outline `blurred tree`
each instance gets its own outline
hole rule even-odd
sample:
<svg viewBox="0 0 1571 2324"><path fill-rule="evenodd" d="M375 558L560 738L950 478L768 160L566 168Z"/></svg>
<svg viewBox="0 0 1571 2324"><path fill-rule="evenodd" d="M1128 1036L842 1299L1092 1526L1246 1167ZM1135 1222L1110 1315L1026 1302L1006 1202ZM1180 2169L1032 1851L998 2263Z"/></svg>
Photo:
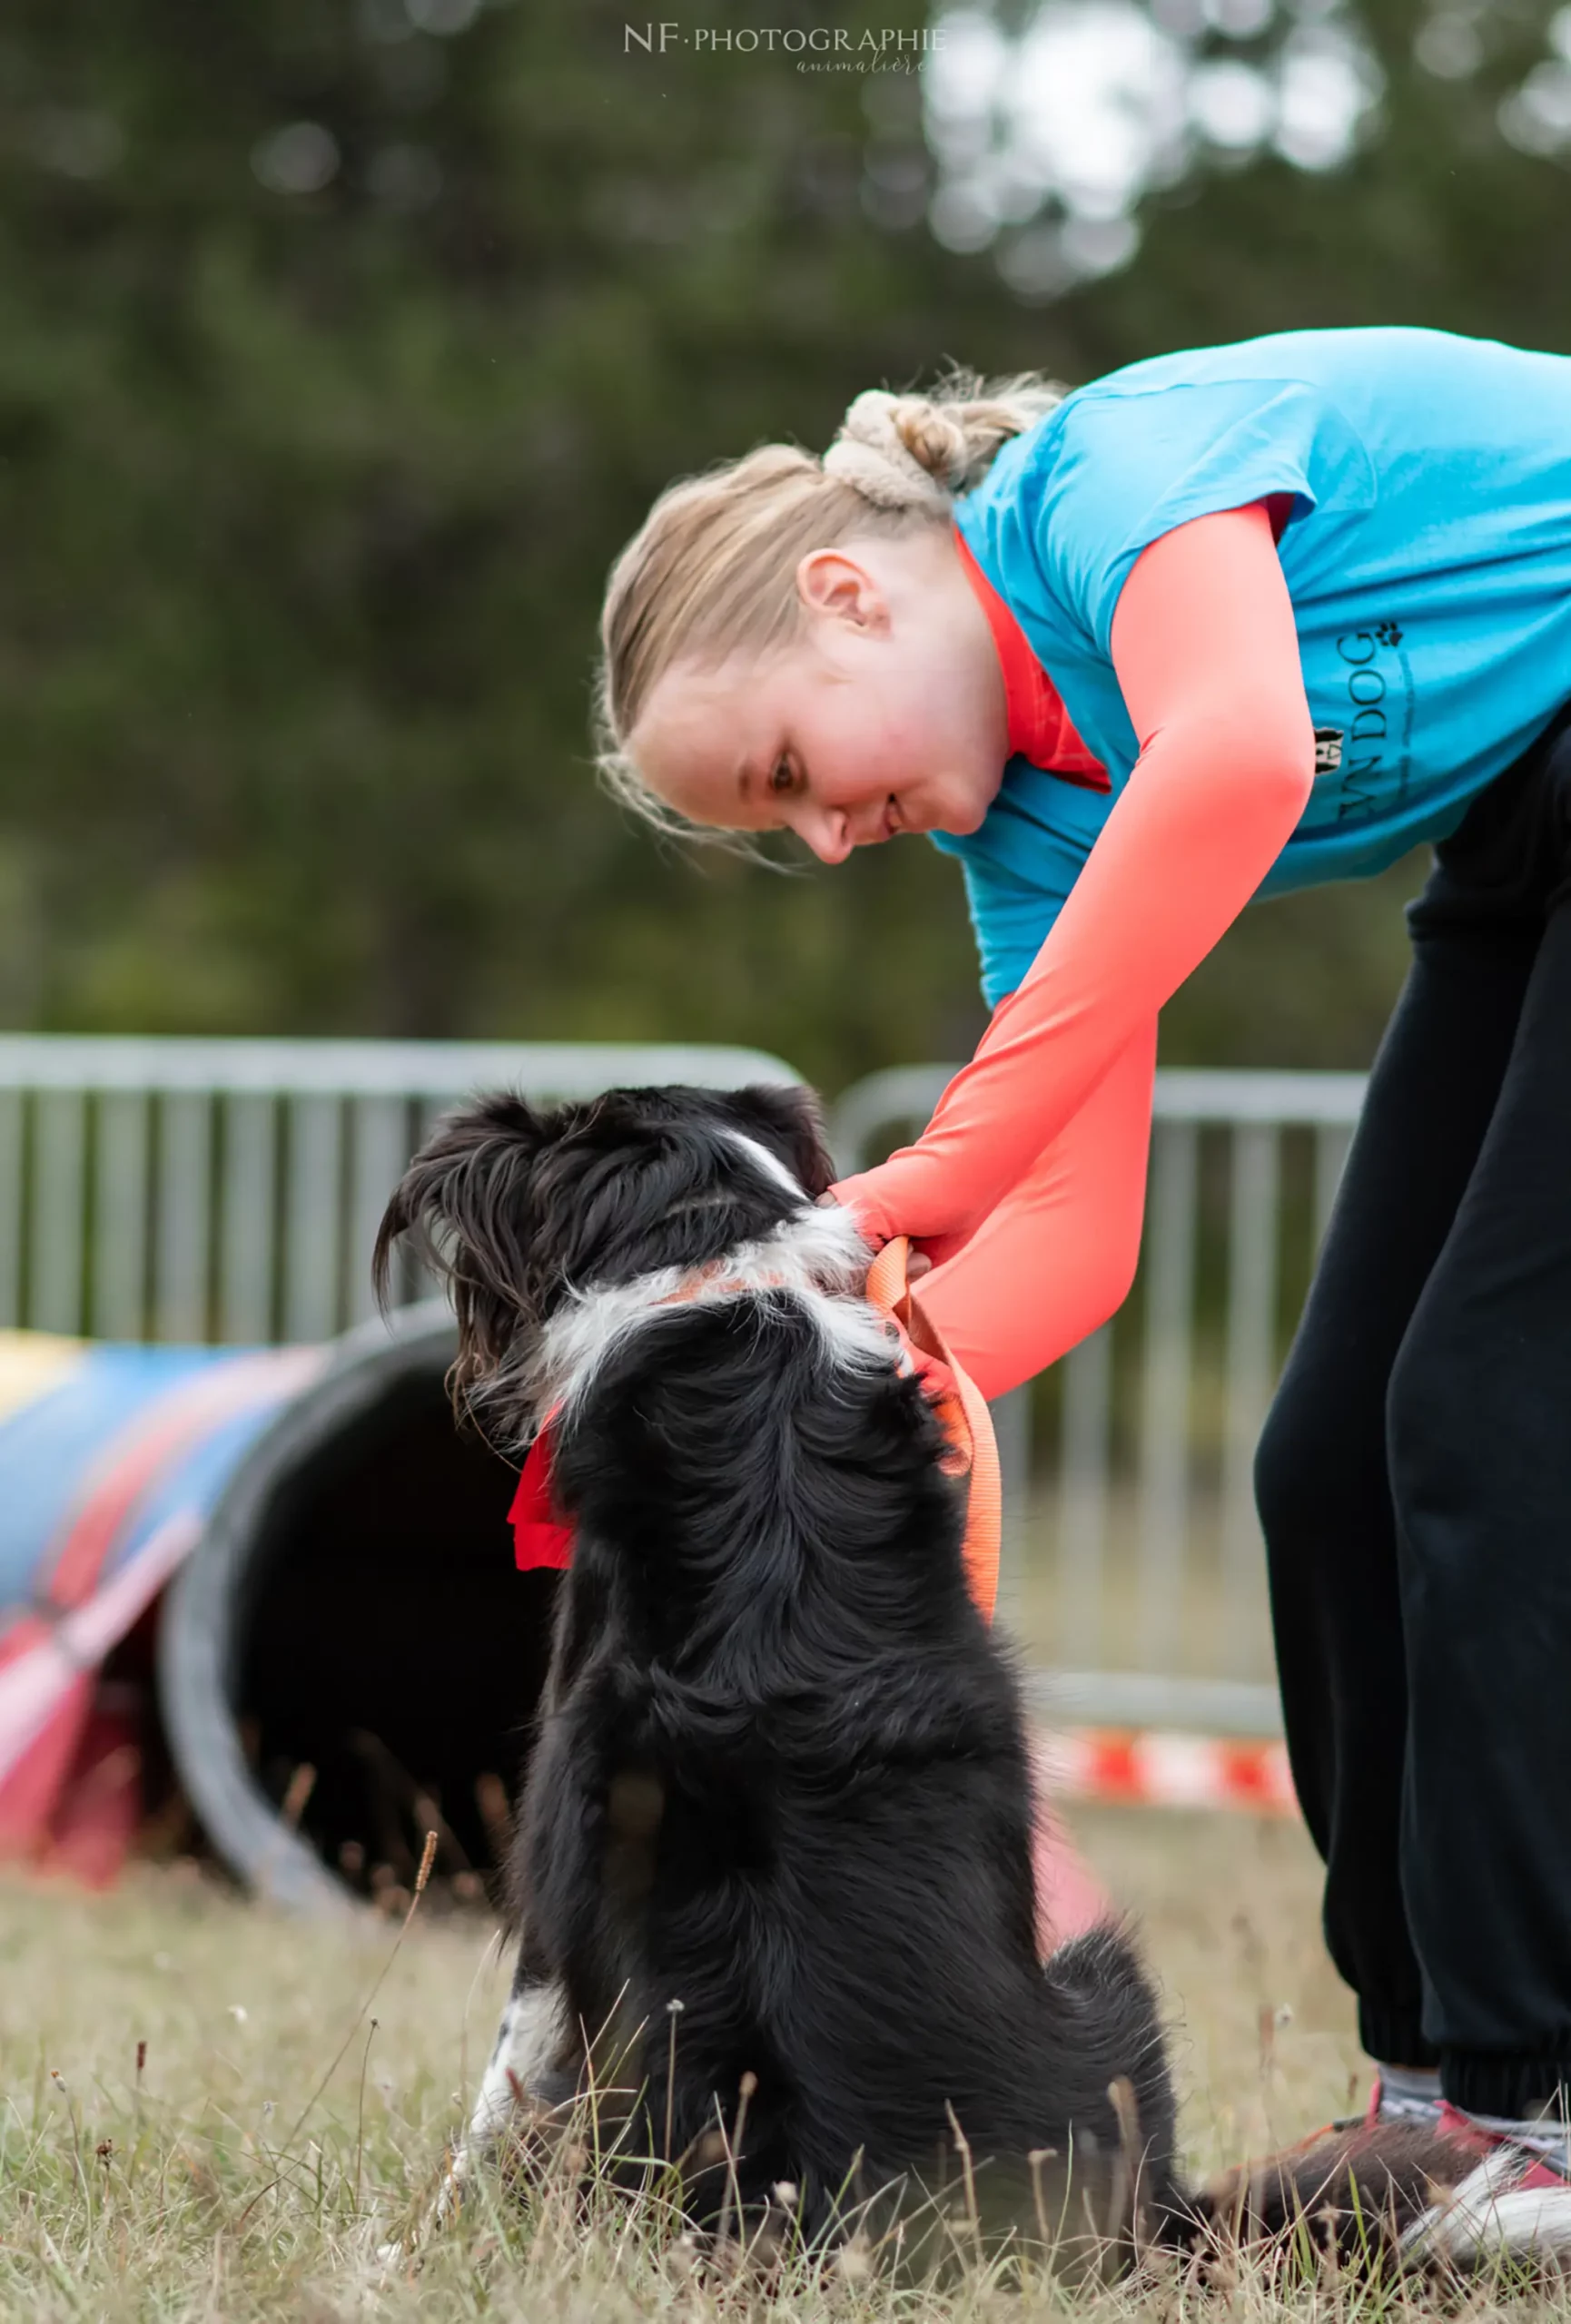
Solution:
<svg viewBox="0 0 1571 2324"><path fill-rule="evenodd" d="M1385 72L1383 129L1336 175L1267 159L1146 192L1135 262L1054 300L1022 300L988 256L943 248L924 224L933 182L915 75L816 74L724 44L760 15L716 4L661 57L602 0L556 10L524 0L242 0L218 12L167 0L12 0L0 49L0 1019L54 1027L742 1039L776 1048L831 1087L892 1058L962 1053L982 1023L958 881L930 848L905 844L793 876L660 846L598 795L586 759L588 687L604 569L664 481L771 436L822 444L860 385L914 378L945 356L1082 379L1161 347L1304 322L1407 319L1557 344L1562 170L1502 143L1491 107L1543 49L1539 18L1492 8L1480 74L1444 82L1412 63L1413 0L1372 0L1368 27ZM1359 1063L1401 966L1400 872L1371 890L1291 900L1249 915L1171 1010L1171 1056ZM792 2L761 13L785 27L814 21Z"/></svg>

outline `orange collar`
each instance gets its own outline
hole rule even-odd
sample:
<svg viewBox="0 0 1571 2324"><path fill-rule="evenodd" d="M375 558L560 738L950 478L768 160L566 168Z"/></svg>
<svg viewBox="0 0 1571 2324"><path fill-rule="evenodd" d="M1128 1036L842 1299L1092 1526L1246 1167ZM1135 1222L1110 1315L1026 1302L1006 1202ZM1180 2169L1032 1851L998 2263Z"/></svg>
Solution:
<svg viewBox="0 0 1571 2324"><path fill-rule="evenodd" d="M963 567L989 622L1004 682L1010 753L1024 755L1034 765L1082 787L1106 793L1112 790L1107 770L1082 741L1055 687L1035 656L1015 616L983 572L958 527L953 533Z"/></svg>
<svg viewBox="0 0 1571 2324"><path fill-rule="evenodd" d="M995 1442L986 1402L953 1357L941 1334L921 1307L907 1281L909 1239L898 1236L884 1246L869 1267L865 1286L867 1302L892 1322L910 1354L949 1442L948 1472L969 1479L967 1512L962 1553L971 1595L986 1620L993 1618L998 1588L1002 1521L1001 1479ZM519 1570L565 1569L571 1564L574 1528L563 1522L551 1499L551 1436L559 1406L548 1413L527 1455L509 1514ZM690 1296L719 1271L715 1268L698 1272L690 1288L673 1295L677 1300Z"/></svg>
<svg viewBox="0 0 1571 2324"><path fill-rule="evenodd" d="M962 1553L971 1595L985 1620L993 1620L998 1590L1002 1526L1002 1486L996 1444L986 1401L958 1364L907 1282L910 1239L898 1236L884 1246L869 1266L865 1293L871 1305L890 1318L915 1356L936 1414L950 1442L949 1472L969 1479L967 1511Z"/></svg>

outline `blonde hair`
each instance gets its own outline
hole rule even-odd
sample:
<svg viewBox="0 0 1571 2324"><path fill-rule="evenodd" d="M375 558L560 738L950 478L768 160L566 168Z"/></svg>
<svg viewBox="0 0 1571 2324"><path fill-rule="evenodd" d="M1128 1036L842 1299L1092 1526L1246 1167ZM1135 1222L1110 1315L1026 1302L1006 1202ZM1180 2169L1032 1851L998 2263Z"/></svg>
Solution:
<svg viewBox="0 0 1571 2324"><path fill-rule="evenodd" d="M762 653L788 638L801 613L794 576L803 556L868 534L896 536L950 520L954 500L982 480L1002 447L1061 401L1067 389L1033 372L991 380L955 368L925 394L865 390L849 407L835 439L821 458L794 445L768 444L667 487L611 568L601 620L601 656L595 697L597 764L612 793L660 827L689 833L695 829L650 790L628 752L628 741L659 678L680 656L721 659L738 648Z"/></svg>

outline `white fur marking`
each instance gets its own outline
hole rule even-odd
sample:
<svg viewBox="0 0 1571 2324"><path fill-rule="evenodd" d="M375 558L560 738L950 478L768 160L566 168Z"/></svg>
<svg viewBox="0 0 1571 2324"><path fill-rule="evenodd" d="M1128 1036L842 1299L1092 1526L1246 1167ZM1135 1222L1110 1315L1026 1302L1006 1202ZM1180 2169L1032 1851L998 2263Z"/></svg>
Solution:
<svg viewBox="0 0 1571 2324"><path fill-rule="evenodd" d="M1571 2255L1571 2188L1524 2189L1515 2184L1535 2160L1531 2153L1507 2146L1487 2157L1466 2179L1428 2211L1405 2232L1399 2248L1405 2256L1440 2257L1467 2261L1501 2256Z"/></svg>
<svg viewBox="0 0 1571 2324"><path fill-rule="evenodd" d="M850 1213L839 1206L808 1205L768 1236L738 1246L697 1276L692 1269L674 1266L657 1270L622 1285L572 1293L541 1334L525 1384L538 1410L568 1403L582 1393L597 1370L629 1335L680 1305L706 1305L783 1290L808 1305L831 1356L842 1365L864 1369L896 1362L898 1340L862 1295L870 1255Z"/></svg>
<svg viewBox="0 0 1571 2324"><path fill-rule="evenodd" d="M540 1984L514 1993L502 2013L496 2042L471 2113L465 2143L466 2152L489 2150L515 2111L520 2093L527 2101L538 2079L560 2058L568 2029L565 2001L559 1986Z"/></svg>
<svg viewBox="0 0 1571 2324"><path fill-rule="evenodd" d="M744 1132L732 1129L723 1133L729 1141L757 1165L771 1180L780 1186L799 1204L805 1205L807 1200L804 1188L781 1158L766 1147L761 1141Z"/></svg>
<svg viewBox="0 0 1571 2324"><path fill-rule="evenodd" d="M461 2200L464 2187L477 2166L491 2160L522 2098L527 2104L537 2080L562 2057L568 2031L567 2004L559 1985L541 1984L514 1992L504 2007L495 2043L464 2134L453 2154L423 2233L448 2221Z"/></svg>

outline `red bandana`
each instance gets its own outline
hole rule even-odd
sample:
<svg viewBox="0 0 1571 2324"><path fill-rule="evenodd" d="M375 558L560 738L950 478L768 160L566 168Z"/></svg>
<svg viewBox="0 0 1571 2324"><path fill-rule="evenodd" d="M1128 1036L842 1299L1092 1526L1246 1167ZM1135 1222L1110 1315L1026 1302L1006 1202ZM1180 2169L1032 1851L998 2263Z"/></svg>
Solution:
<svg viewBox="0 0 1571 2324"><path fill-rule="evenodd" d="M1024 755L1034 765L1081 786L1106 793L1112 787L1105 766L1092 753L1077 734L1059 694L1033 654L1016 618L984 575L959 528L953 532L963 566L988 619L998 655L1005 688L1010 752Z"/></svg>
<svg viewBox="0 0 1571 2324"><path fill-rule="evenodd" d="M560 1521L552 1502L550 1472L552 1432L548 1421L537 1436L525 1460L508 1520L513 1529L516 1563L520 1572L540 1568L566 1571L571 1564L574 1528Z"/></svg>

